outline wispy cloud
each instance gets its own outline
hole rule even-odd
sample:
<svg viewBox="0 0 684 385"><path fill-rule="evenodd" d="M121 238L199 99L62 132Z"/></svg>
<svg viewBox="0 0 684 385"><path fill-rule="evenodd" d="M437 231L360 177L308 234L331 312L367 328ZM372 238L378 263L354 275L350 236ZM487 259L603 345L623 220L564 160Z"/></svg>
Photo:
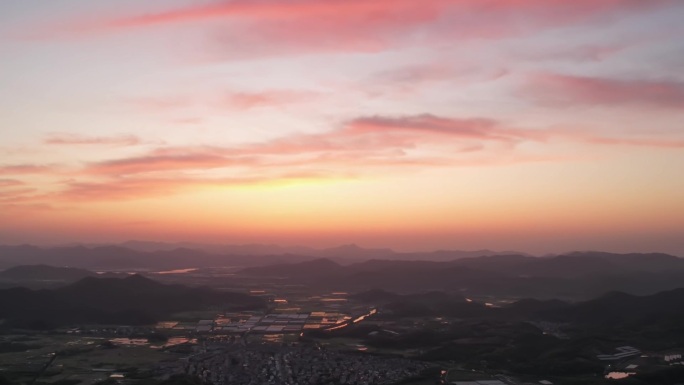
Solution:
<svg viewBox="0 0 684 385"><path fill-rule="evenodd" d="M198 148L176 148L172 150L166 149L156 150L144 156L127 158L93 163L86 167L85 172L94 175L128 175L155 172L189 170L203 170L226 167L250 165L254 163L251 158L241 157L232 157L222 153L227 151L221 151L213 154L210 148L205 148L203 154Z"/></svg>
<svg viewBox="0 0 684 385"><path fill-rule="evenodd" d="M439 86L439 87L450 86L454 87L472 84L494 81L506 76L509 72L507 69L495 66L491 68L474 63L453 63L453 60L445 59L434 59L428 62L399 66L379 71L362 80L361 84L357 87L370 97L410 97L430 87Z"/></svg>
<svg viewBox="0 0 684 385"><path fill-rule="evenodd" d="M268 184L307 180L319 180L331 178L339 178L339 175L329 175L322 173L285 173L281 174L271 174L263 176L202 178L183 177L167 178L118 178L101 180L96 182L86 182L70 181L64 184L64 188L60 191L51 195L51 199L63 201L97 201L132 200L162 197L209 187L223 187Z"/></svg>
<svg viewBox="0 0 684 385"><path fill-rule="evenodd" d="M130 97L124 99L122 102L126 105L148 112L157 112L166 113L176 111L181 111L194 106L198 103L197 98L190 95L177 95L173 96L166 95L162 96Z"/></svg>
<svg viewBox="0 0 684 385"><path fill-rule="evenodd" d="M305 102L315 100L321 93L310 91L278 90L266 90L258 92L238 92L229 94L227 98L227 104L231 107L245 110L263 107L276 107L285 105Z"/></svg>
<svg viewBox="0 0 684 385"><path fill-rule="evenodd" d="M662 139L646 137L624 137L620 138L612 137L588 136L584 140L589 143L604 145L627 146L646 147L672 149L684 148L684 139Z"/></svg>
<svg viewBox="0 0 684 385"><path fill-rule="evenodd" d="M25 183L19 180L15 179L0 179L0 188L12 187L21 186L25 184Z"/></svg>
<svg viewBox="0 0 684 385"><path fill-rule="evenodd" d="M345 131L352 134L381 134L394 135L401 134L422 135L429 134L449 137L453 139L473 139L483 141L489 141L512 142L528 140L542 140L546 136L543 132L536 130L524 130L507 127L494 119L480 118L457 119L441 117L429 114L424 115L397 117L388 117L378 116L358 118L349 123ZM416 140L421 139L417 135ZM449 140L443 138L439 140Z"/></svg>
<svg viewBox="0 0 684 385"><path fill-rule="evenodd" d="M182 147L159 147L139 156L89 163L82 172L89 175L125 175L227 168L256 169L276 169L310 165L339 168L345 168L345 161L373 165L424 163L425 159L414 159L417 155L408 153L423 147L441 147L447 145L449 155L461 147L464 152L472 152L482 148L486 143L513 145L517 142L545 140L545 134L537 130L525 130L507 126L494 120L481 118L463 119L446 118L425 114L423 115L391 117L377 116L361 117L344 122L337 128L323 133L305 134L294 134L262 142L250 143L232 147L206 146ZM437 160L445 155L439 151L429 161L433 163Z"/></svg>
<svg viewBox="0 0 684 385"><path fill-rule="evenodd" d="M57 169L53 166L45 165L23 164L15 164L13 165L0 165L0 175L15 175L38 174L47 174L54 173Z"/></svg>
<svg viewBox="0 0 684 385"><path fill-rule="evenodd" d="M15 203L28 200L33 200L35 197L34 193L38 191L37 189L28 187L19 188L7 189L0 190L0 202L7 203Z"/></svg>
<svg viewBox="0 0 684 385"><path fill-rule="evenodd" d="M47 144L56 145L94 145L117 146L135 146L143 143L141 139L133 135L107 136L90 136L66 133L52 133L43 141Z"/></svg>
<svg viewBox="0 0 684 385"><path fill-rule="evenodd" d="M172 122L173 123L180 125L195 125L200 124L204 122L204 119L200 117L189 117L187 118L183 118L173 119Z"/></svg>
<svg viewBox="0 0 684 385"><path fill-rule="evenodd" d="M624 105L684 109L684 82L673 80L641 80L637 79L625 80L607 78L552 74L539 74L531 77L523 91L526 96L543 104L547 104L563 106L574 105L599 106L617 106Z"/></svg>
<svg viewBox="0 0 684 385"><path fill-rule="evenodd" d="M645 39L641 40L631 39L629 41L582 44L570 46L559 45L539 47L532 47L525 49L520 49L507 54L516 60L533 61L537 62L542 61L557 61L584 62L600 62L610 58L623 52L643 44Z"/></svg>

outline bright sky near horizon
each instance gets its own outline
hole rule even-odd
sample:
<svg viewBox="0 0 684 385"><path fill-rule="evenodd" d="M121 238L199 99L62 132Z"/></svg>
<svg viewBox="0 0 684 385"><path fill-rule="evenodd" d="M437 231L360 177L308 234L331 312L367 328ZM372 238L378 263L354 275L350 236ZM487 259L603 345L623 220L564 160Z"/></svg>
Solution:
<svg viewBox="0 0 684 385"><path fill-rule="evenodd" d="M608 251L664 251L684 256L684 4L676 0L126 0L20 0L0 2L0 243L110 242L131 239L241 243L261 242L329 246L348 242L407 250L438 249L512 249L536 253L597 249Z"/></svg>

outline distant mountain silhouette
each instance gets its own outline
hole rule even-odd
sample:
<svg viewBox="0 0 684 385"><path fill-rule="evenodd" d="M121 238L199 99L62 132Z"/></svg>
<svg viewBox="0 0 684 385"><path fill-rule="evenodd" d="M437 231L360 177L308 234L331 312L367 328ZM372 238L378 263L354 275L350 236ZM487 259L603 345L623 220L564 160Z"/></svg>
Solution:
<svg viewBox="0 0 684 385"><path fill-rule="evenodd" d="M652 272L664 272L673 270L682 270L684 259L671 255L660 253L639 253L617 254L602 252L576 252L567 254L568 257L577 258L583 258L587 259L594 258L604 260L610 262L613 268L621 269L627 271Z"/></svg>
<svg viewBox="0 0 684 385"><path fill-rule="evenodd" d="M0 268L31 264L42 264L104 270L147 269L173 269L199 267L242 266L240 267L259 266L281 263L292 263L322 258L332 259L337 262L346 264L373 259L412 260L429 260L444 261L486 255L509 254L486 250L476 251L445 251L407 253L386 249L370 249L351 244L327 249L317 249L305 247L285 247L274 245L251 244L247 245L208 245L192 243L166 243L135 241L129 241L118 245L72 245L48 248L42 248L28 245L12 246L0 246Z"/></svg>
<svg viewBox="0 0 684 385"><path fill-rule="evenodd" d="M219 292L208 288L191 288L179 285L165 285L138 275L133 275L125 279L87 277L71 285L59 289L35 291L23 288L0 290L0 318L4 318L9 326L18 325L26 327L52 327L73 324L99 323L106 324L147 324L181 311L198 310L208 307L235 308L259 308L264 306L263 300L240 293Z"/></svg>
<svg viewBox="0 0 684 385"><path fill-rule="evenodd" d="M175 248L170 250L154 251L139 251L119 246L97 246L93 247L75 246L48 248L42 248L26 245L19 246L0 246L0 268L7 268L19 265L36 264L42 264L54 266L68 266L96 270L130 270L134 269L157 270L163 270L187 268L225 266L255 266L315 259L312 257L297 255L266 255L257 257L250 255L226 255L212 254L204 251L186 248Z"/></svg>
<svg viewBox="0 0 684 385"><path fill-rule="evenodd" d="M0 272L0 280L22 281L39 280L75 281L86 277L97 276L97 274L91 271L79 268L59 267L44 265L24 265L20 266L16 266Z"/></svg>
<svg viewBox="0 0 684 385"><path fill-rule="evenodd" d="M684 259L665 254L617 254L597 252L578 252L570 254L548 257L537 258L519 255L502 255L463 259L454 263L460 266L467 266L478 270L495 271L512 275L519 275L545 277L570 277L594 274L638 272L666 272L674 270L684 270Z"/></svg>
<svg viewBox="0 0 684 385"><path fill-rule="evenodd" d="M442 261L487 255L510 254L524 254L510 251L500 252L488 250L465 251L455 250L443 250L427 252L398 252L389 248L366 248L353 244L342 245L337 247L319 249L301 246L282 246L271 244L256 244L234 245L207 244L183 242L177 243L171 243L140 241L128 241L118 245L135 250L149 252L158 251L168 251L180 248L185 248L220 254L261 256L285 254L308 256L316 258L322 258L343 259L349 261L358 261L370 259L384 259L407 260L420 259Z"/></svg>
<svg viewBox="0 0 684 385"><path fill-rule="evenodd" d="M131 240L118 245L134 250L146 252L167 251L175 250L180 248L201 251L208 253L217 254L260 256L290 254L309 255L316 249L300 246L286 247L273 244L252 244L236 245L206 244L187 242L167 243L161 242L139 241Z"/></svg>
<svg viewBox="0 0 684 385"><path fill-rule="evenodd" d="M684 259L664 254L629 254L623 255L604 253L577 253L569 255L539 258L520 255L501 255L459 259L451 261L429 261L373 260L342 266L329 261L323 267L306 263L256 267L243 270L239 274L287 279L323 289L360 291L374 289L381 289L401 293L422 292L432 290L458 291L472 295L489 295L515 297L589 299L611 290L619 290L634 294L648 294L680 287L684 281Z"/></svg>

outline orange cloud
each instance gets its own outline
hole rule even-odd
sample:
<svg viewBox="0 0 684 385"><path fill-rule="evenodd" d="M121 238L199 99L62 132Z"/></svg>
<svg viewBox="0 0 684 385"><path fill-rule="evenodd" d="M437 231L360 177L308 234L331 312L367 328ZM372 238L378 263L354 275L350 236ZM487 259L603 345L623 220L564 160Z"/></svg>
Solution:
<svg viewBox="0 0 684 385"><path fill-rule="evenodd" d="M339 176L322 173L307 172L309 173L287 173L245 177L197 178L185 177L163 178L117 178L96 182L84 182L70 181L65 184L65 188L59 192L51 195L51 199L70 201L100 201L127 200L151 198L171 195L204 187L249 185L298 180L317 180L330 178Z"/></svg>
<svg viewBox="0 0 684 385"><path fill-rule="evenodd" d="M45 195L40 193L38 189L30 186L23 182L17 180L7 179L0 179L0 210L6 210L10 209L17 210L32 209L35 204L47 205L45 202Z"/></svg>
<svg viewBox="0 0 684 385"><path fill-rule="evenodd" d="M684 82L674 81L626 80L553 74L540 74L532 77L529 83L525 86L524 93L529 97L542 103L565 106L570 105L632 105L651 106L680 109L684 108Z"/></svg>

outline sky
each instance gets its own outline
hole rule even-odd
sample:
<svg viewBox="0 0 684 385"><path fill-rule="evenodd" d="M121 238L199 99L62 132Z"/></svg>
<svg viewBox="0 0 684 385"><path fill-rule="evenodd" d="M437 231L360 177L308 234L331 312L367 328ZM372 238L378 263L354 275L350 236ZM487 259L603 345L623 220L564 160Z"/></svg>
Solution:
<svg viewBox="0 0 684 385"><path fill-rule="evenodd" d="M349 243L402 250L467 249L515 250L541 254L583 250L684 253L684 2L677 0L269 0L12 0L0 2L0 243L60 244L74 242L116 242L132 239L226 243L270 243L324 247Z"/></svg>

